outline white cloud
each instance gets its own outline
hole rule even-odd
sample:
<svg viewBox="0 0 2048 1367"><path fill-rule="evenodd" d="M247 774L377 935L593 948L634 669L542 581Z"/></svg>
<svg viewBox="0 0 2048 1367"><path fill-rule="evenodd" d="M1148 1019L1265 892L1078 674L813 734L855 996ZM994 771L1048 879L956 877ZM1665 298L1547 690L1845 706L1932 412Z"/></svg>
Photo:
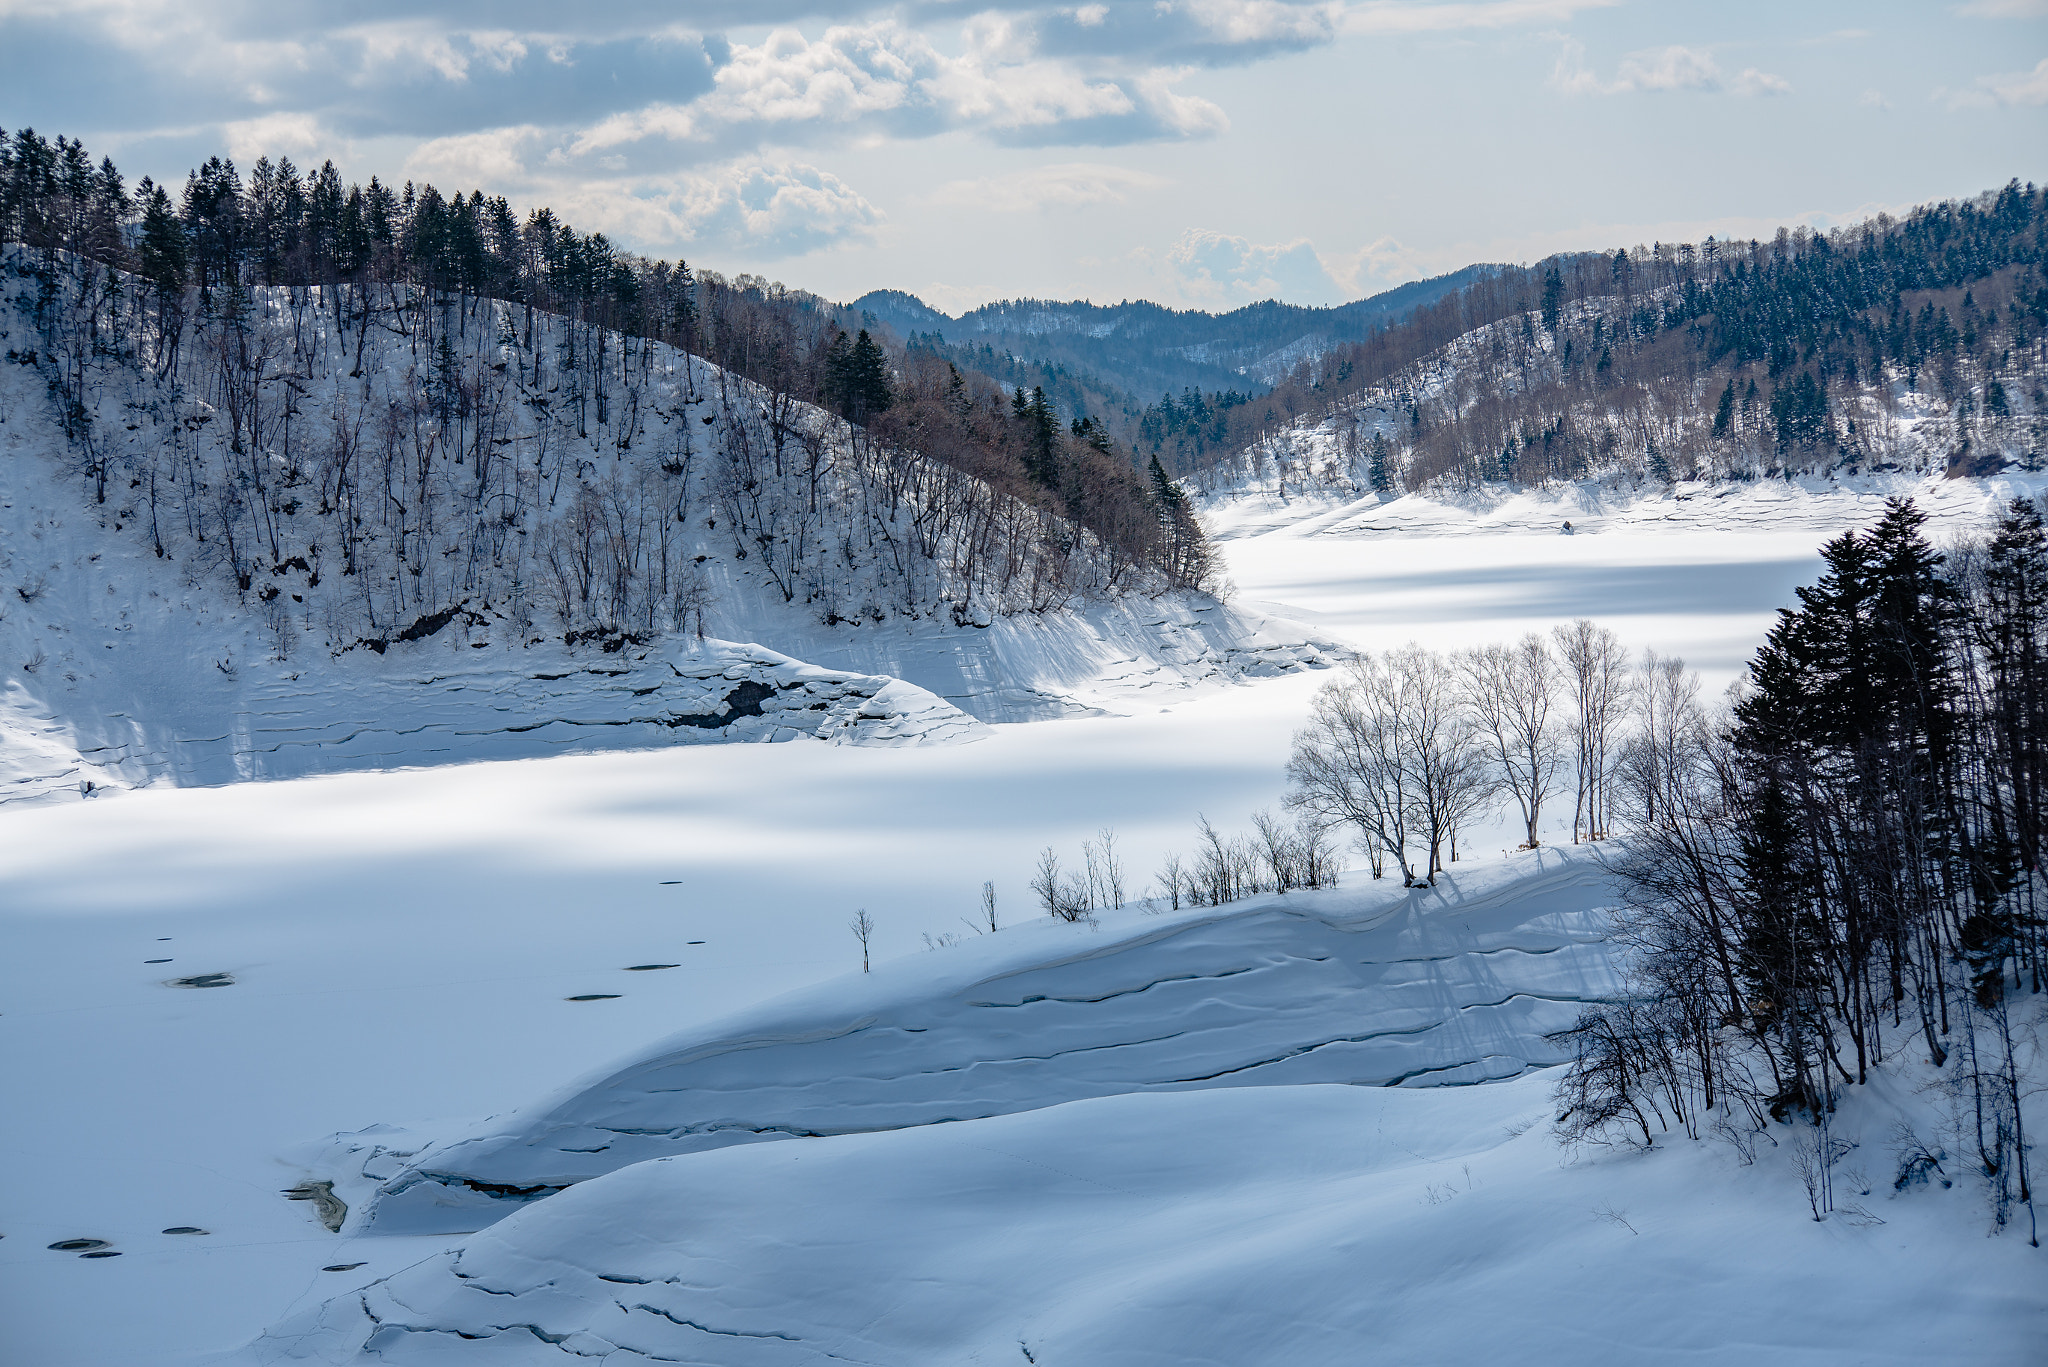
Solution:
<svg viewBox="0 0 2048 1367"><path fill-rule="evenodd" d="M282 112L224 124L228 157L245 167L264 154L271 157L291 156L305 164L313 164L316 159L345 157L346 153L341 140L323 126L316 116L303 113Z"/></svg>
<svg viewBox="0 0 2048 1367"><path fill-rule="evenodd" d="M2026 19L2048 17L2048 0L1972 0L1957 7L1957 12L1966 16L2003 19Z"/></svg>
<svg viewBox="0 0 2048 1367"><path fill-rule="evenodd" d="M1873 88L1865 90L1858 98L1858 105L1881 113L1890 111L1892 105L1888 98L1881 92Z"/></svg>
<svg viewBox="0 0 2048 1367"><path fill-rule="evenodd" d="M1732 87L1735 94L1753 97L1771 97L1790 93L1792 88L1788 81L1778 76L1763 72L1755 68L1745 68L1734 80Z"/></svg>
<svg viewBox="0 0 2048 1367"><path fill-rule="evenodd" d="M1196 229L1185 232L1164 257L1184 296L1207 303L1234 304L1272 298L1298 303L1319 304L1336 302L1343 293L1306 238L1282 244L1257 244L1243 237Z"/></svg>
<svg viewBox="0 0 2048 1367"><path fill-rule="evenodd" d="M1951 91L1941 87L1936 90L1935 98L1945 100L1950 108L2003 106L2012 107L2048 105L2048 58L2043 58L2031 71L1993 74L1977 78L1974 88L1966 91Z"/></svg>
<svg viewBox="0 0 2048 1367"><path fill-rule="evenodd" d="M1584 11L1613 7L1623 0L1480 0L1476 3L1413 3L1408 0L1367 0L1347 6L1342 22L1344 32L1364 34L1403 34L1497 28L1530 24L1553 24L1563 22Z"/></svg>
<svg viewBox="0 0 2048 1367"><path fill-rule="evenodd" d="M998 212L1017 212L1126 202L1133 193L1161 188L1171 183L1164 177L1119 166L1087 163L1052 164L1005 175L947 182L927 197L928 204Z"/></svg>
<svg viewBox="0 0 2048 1367"><path fill-rule="evenodd" d="M1676 45L1630 52L1620 59L1614 79L1605 82L1585 67L1583 45L1567 39L1549 81L1554 88L1573 95L1609 95L1668 92L1733 93L1744 96L1773 96L1789 93L1792 87L1782 77L1747 67L1731 82L1725 81L1712 54L1704 49Z"/></svg>
<svg viewBox="0 0 2048 1367"><path fill-rule="evenodd" d="M886 19L872 24L834 26L814 41L794 30L775 30L756 45L734 45L715 72L710 93L684 104L656 103L610 116L572 135L563 146L570 157L593 156L624 148L669 144L671 151L695 147L710 155L766 140L820 140L859 132L913 138L956 129L974 129L1004 141L1048 144L1105 143L1209 136L1228 126L1214 103L1175 92L1176 71L1146 70L1111 78L1092 77L1071 63L1033 58L1013 27L988 21L971 28L964 51L958 57L942 52L922 34Z"/></svg>

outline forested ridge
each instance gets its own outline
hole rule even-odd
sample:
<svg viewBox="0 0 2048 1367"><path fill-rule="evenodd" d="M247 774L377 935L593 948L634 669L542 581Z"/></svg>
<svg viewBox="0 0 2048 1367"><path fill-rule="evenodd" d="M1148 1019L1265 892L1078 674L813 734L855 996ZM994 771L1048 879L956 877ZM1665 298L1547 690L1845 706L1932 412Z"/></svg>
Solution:
<svg viewBox="0 0 2048 1367"><path fill-rule="evenodd" d="M303 176L287 161L258 160L246 179L218 157L193 172L177 197L145 178L131 193L115 167L74 142L21 130L0 140L0 240L7 242L8 360L39 372L88 497L112 527L144 530L157 554L223 574L229 589L264 603L280 635L316 633L337 647L483 616L572 635L646 633L702 622L712 560L834 623L946 613L963 623L1061 605L1082 594L1200 585L1209 573L1207 552L1183 495L1161 470L1148 477L1093 424L1060 421L1047 400L844 330L825 301L769 282L635 257L538 209L519 220L502 197L344 184L330 162Z"/></svg>
<svg viewBox="0 0 2048 1367"><path fill-rule="evenodd" d="M1139 449L1158 451L1168 468L1219 488L1263 467L1306 485L1367 489L1536 484L1613 473L1654 480L1744 478L1796 469L1893 467L1930 459L1960 472L2042 457L2044 335L2048 335L2048 194L2016 180L1999 190L1825 232L1781 229L1772 240L1672 243L1564 256L1480 279L1368 339L1304 362L1270 392L1224 409L1217 396L1190 393L1145 415Z"/></svg>

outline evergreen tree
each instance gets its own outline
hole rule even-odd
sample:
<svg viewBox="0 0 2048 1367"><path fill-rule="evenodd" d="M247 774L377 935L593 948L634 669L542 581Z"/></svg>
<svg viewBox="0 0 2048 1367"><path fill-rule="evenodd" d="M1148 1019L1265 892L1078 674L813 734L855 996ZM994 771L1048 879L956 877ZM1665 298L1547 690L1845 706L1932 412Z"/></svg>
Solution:
<svg viewBox="0 0 2048 1367"><path fill-rule="evenodd" d="M1546 272L1543 283L1541 309L1543 325L1547 331L1555 332L1561 317L1561 306L1564 294L1564 285L1559 267L1554 262Z"/></svg>
<svg viewBox="0 0 2048 1367"><path fill-rule="evenodd" d="M1369 482L1374 492L1384 497L1394 490L1394 482L1392 473L1390 447L1384 432L1376 432L1370 447L1369 470Z"/></svg>

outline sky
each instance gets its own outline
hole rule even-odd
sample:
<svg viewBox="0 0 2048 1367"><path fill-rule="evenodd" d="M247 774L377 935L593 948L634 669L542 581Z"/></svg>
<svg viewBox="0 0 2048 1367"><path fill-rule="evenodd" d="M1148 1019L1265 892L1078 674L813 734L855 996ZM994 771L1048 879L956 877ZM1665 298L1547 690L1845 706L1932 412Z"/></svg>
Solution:
<svg viewBox="0 0 2048 1367"><path fill-rule="evenodd" d="M1653 3L1643 0L1117 0L1058 6L1023 0L683 0L572 4L511 0L0 0L0 126L78 137L127 173L177 183L208 154L334 162L345 177L499 193L648 255L774 279L844 301L876 288L904 289L951 313L999 298L1150 299L1173 306L1224 309L1265 298L1330 305L1480 261L1532 261L1552 252L1831 226L2048 174L2048 0Z"/></svg>

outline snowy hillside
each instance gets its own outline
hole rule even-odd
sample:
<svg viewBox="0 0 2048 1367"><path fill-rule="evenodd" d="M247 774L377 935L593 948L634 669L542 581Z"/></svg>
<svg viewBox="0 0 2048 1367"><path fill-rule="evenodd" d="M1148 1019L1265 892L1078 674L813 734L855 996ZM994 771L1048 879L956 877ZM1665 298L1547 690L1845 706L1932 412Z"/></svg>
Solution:
<svg viewBox="0 0 2048 1367"><path fill-rule="evenodd" d="M1115 1093L1336 1081L1377 1086L1462 1084L1515 1075L1563 1057L1542 1036L1569 1025L1579 1003L1613 993L1605 952L1607 885L1598 855L1543 851L1417 894L1381 885L1346 894L1302 894L1158 920L1124 915L1115 932L1060 932L1047 925L977 940L829 992L816 992L660 1043L614 1070L473 1133L445 1138L393 1167L390 1138L342 1143L336 1191L351 1198L357 1225L382 1231L443 1233L478 1227L511 1205L646 1159L790 1137L870 1132L989 1116Z"/></svg>
<svg viewBox="0 0 2048 1367"><path fill-rule="evenodd" d="M1699 1148L1562 1165L1544 1129L1551 1107L1542 1078L1432 1093L1321 1085L1107 1097L997 1118L640 1163L540 1203L449 1250L287 1320L223 1364L608 1362L950 1364L1107 1363L1293 1367L1377 1360L1446 1367L1489 1361L1739 1365L1764 1360L1871 1367L2031 1362L2045 1324L2035 1273L2002 1245L1956 1229L1956 1192L1888 1203L1862 1227L1807 1220L1795 1181L1780 1163L1741 1169ZM1895 1108L1878 1104L1859 1117L1875 1142Z"/></svg>
<svg viewBox="0 0 2048 1367"><path fill-rule="evenodd" d="M1098 931L1042 924L848 979L672 1040L529 1111L406 1160L402 1134L380 1126L342 1150L368 1174L334 1185L348 1199L396 1168L342 1229L346 1260L370 1258L380 1240L501 1219L482 1232L291 1316L223 1363L550 1362L565 1354L627 1362L1345 1363L1369 1343L1409 1363L1562 1357L1724 1363L1752 1360L1758 1333L1816 1363L2022 1362L2045 1317L2023 1266L1955 1225L1959 1191L1874 1197L1826 1227L1804 1217L1788 1149L1742 1169L1728 1153L1696 1148L1558 1163L1545 1075L1482 1087L1448 1085L1517 1076L1553 1056L1542 1035L1589 995L1608 990L1599 858L1551 853L1457 874L1434 893L1369 886L1156 921L1124 913ZM1844 1112L1843 1130L1875 1148L1887 1126L1925 1111L1903 1088L1882 1087ZM1846 1281L1914 1305L1908 1329L1835 1290ZM1934 1286L1908 1275L1898 1249L1943 1250Z"/></svg>
<svg viewBox="0 0 2048 1367"><path fill-rule="evenodd" d="M10 363L0 369L0 803L108 790L718 739L950 740L976 733L967 719L1022 720L1138 705L1185 688L1326 664L1342 647L1189 591L1172 592L1095 541L954 471L876 448L843 423L665 347L485 300L440 305L397 287L344 304L311 288L256 290L252 318L199 320L176 348L128 308L143 286L9 248L0 326ZM888 726L849 725L832 699L801 726L705 725L723 706L700 683L715 674L692 643L707 632L842 676ZM86 345L100 327L148 345ZM788 713L820 700L785 696Z"/></svg>

